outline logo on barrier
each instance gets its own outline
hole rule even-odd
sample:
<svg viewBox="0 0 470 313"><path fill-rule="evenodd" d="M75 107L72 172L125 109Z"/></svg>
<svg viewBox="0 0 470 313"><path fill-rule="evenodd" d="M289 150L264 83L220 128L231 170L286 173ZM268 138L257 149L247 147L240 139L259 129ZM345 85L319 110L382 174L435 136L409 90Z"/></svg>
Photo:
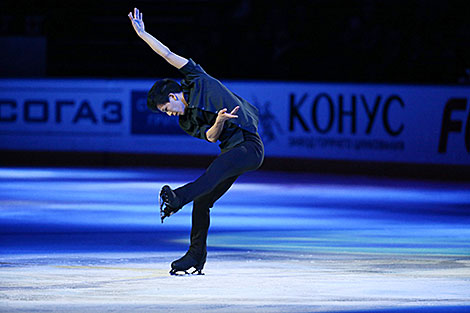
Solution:
<svg viewBox="0 0 470 313"><path fill-rule="evenodd" d="M442 154L447 152L448 140L450 135L457 136L461 136L461 142L465 145L466 151L470 153L470 111L469 111L464 126L464 118L461 114L461 118L457 118L456 116L460 110L461 113L466 113L467 109L467 98L450 98L445 106L442 119L440 136L439 141L438 152ZM453 117L453 113L456 113Z"/></svg>
<svg viewBox="0 0 470 313"><path fill-rule="evenodd" d="M148 109L146 104L147 102L147 91L132 91L131 96L131 134L145 134L152 135L156 134L173 135L185 135L184 131L179 126L178 119L174 117L170 117L166 114L159 112L153 112Z"/></svg>
<svg viewBox="0 0 470 313"><path fill-rule="evenodd" d="M290 94L289 131L294 132L296 123L299 123L304 132L311 133L328 134L334 132L334 124L337 124L336 134L343 134L345 131L344 120L349 117L351 126L349 134L357 134L357 124L363 121L363 133L369 136L374 128L375 121L378 120L381 125L388 136L393 137L398 137L404 130L404 124L400 121L395 121L391 119L391 112L395 107L403 111L405 107L404 101L397 95L391 95L384 97L381 95L377 95L372 103L368 102L364 95L351 95L350 100L350 110L345 110L345 96L342 94L338 94L336 102L333 96L327 93L320 93L312 98L310 115L302 115L301 108L309 97L308 93L303 94L298 100L295 93ZM309 126L308 120L312 121Z"/></svg>
<svg viewBox="0 0 470 313"><path fill-rule="evenodd" d="M282 127L271 107L271 102L265 102L264 105L260 105L260 103L255 96L254 102L255 106L259 108L259 118L260 134L263 139L265 144L269 144L271 142L276 141L277 136L284 134Z"/></svg>
<svg viewBox="0 0 470 313"><path fill-rule="evenodd" d="M393 152L405 151L405 143L403 134L405 129L405 101L397 94L384 95L378 94L367 98L365 94L356 94L346 95L342 93L334 94L327 92L323 92L315 94L303 93L304 94L289 93L289 112L288 117L289 147L299 147L313 151L321 151L329 153L360 151L381 151L386 153Z"/></svg>

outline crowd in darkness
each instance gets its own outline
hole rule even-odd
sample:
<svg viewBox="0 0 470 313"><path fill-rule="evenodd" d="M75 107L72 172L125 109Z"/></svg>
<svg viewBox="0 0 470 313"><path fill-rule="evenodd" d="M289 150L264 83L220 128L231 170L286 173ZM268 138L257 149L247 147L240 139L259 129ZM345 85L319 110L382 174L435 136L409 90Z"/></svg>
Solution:
<svg viewBox="0 0 470 313"><path fill-rule="evenodd" d="M470 6L457 1L307 1L300 5L296 1L277 7L253 6L244 19L255 21L252 27L254 32L249 31L245 36L246 46L238 46L232 57L254 53L254 57L247 58L245 71L253 67L265 75L277 79L326 81L414 82L431 83L454 83L466 81L466 70L470 65L470 20L468 16Z"/></svg>
<svg viewBox="0 0 470 313"><path fill-rule="evenodd" d="M217 1L187 0L168 1L138 1L130 4L126 1L98 1L76 5L65 2L60 6L44 1L30 1L25 10L25 1L13 1L2 4L0 36L44 36L47 40L47 54L46 77L150 77L177 76L175 72L154 55L136 36L127 18L127 13L136 5L143 12L146 29L177 53L193 59L216 77L228 79L401 83L428 83L447 84L468 83L470 79L470 4L464 1L394 0L312 0L308 1L222 0Z"/></svg>

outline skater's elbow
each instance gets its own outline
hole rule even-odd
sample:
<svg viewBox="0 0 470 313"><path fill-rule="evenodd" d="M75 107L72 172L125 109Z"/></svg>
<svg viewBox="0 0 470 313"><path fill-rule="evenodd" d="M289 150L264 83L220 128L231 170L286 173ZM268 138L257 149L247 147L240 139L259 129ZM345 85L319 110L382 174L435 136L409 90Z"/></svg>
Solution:
<svg viewBox="0 0 470 313"><path fill-rule="evenodd" d="M220 129L214 125L208 129L205 133L205 136L204 136L206 140L212 143L216 143L220 135Z"/></svg>
<svg viewBox="0 0 470 313"><path fill-rule="evenodd" d="M210 137L208 135L206 139L208 139L206 140L212 143L216 143L218 139L216 138Z"/></svg>

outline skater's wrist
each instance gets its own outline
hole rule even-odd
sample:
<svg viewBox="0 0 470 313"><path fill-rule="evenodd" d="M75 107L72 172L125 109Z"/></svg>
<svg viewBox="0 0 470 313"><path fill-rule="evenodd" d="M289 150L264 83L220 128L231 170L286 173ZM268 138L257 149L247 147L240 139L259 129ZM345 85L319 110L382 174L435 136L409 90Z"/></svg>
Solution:
<svg viewBox="0 0 470 313"><path fill-rule="evenodd" d="M223 127L226 119L225 119L222 117L218 116L216 119L216 120L214 124L215 125L221 127Z"/></svg>
<svg viewBox="0 0 470 313"><path fill-rule="evenodd" d="M208 141L215 143L218 139L222 131L224 124L224 120L220 120L217 118L214 124L210 127L206 133L206 137Z"/></svg>
<svg viewBox="0 0 470 313"><path fill-rule="evenodd" d="M145 41L147 40L145 39L150 39L150 34L148 33L144 30L145 31L138 32L137 34L139 37Z"/></svg>

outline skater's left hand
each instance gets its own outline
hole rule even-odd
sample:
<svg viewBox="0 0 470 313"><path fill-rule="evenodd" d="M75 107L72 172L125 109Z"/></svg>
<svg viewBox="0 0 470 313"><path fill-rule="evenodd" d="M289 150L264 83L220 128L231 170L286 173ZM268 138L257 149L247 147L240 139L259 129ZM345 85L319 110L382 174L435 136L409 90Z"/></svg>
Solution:
<svg viewBox="0 0 470 313"><path fill-rule="evenodd" d="M224 122L229 119L238 118L238 115L235 115L239 109L241 107L237 106L229 113L227 113L227 109L225 108L221 110L218 112L217 121L222 122Z"/></svg>
<svg viewBox="0 0 470 313"><path fill-rule="evenodd" d="M240 107L236 106L230 113L227 113L227 109L225 108L221 110L218 112L216 120L214 124L207 130L206 135L207 140L214 143L217 142L218 139L223 129L225 121L229 119L239 118L236 114Z"/></svg>
<svg viewBox="0 0 470 313"><path fill-rule="evenodd" d="M139 37L143 35L145 33L145 29L143 19L143 14L139 12L139 11L136 7L134 10L134 16L133 16L131 11L128 15L128 16L130 19L134 28L134 29Z"/></svg>

